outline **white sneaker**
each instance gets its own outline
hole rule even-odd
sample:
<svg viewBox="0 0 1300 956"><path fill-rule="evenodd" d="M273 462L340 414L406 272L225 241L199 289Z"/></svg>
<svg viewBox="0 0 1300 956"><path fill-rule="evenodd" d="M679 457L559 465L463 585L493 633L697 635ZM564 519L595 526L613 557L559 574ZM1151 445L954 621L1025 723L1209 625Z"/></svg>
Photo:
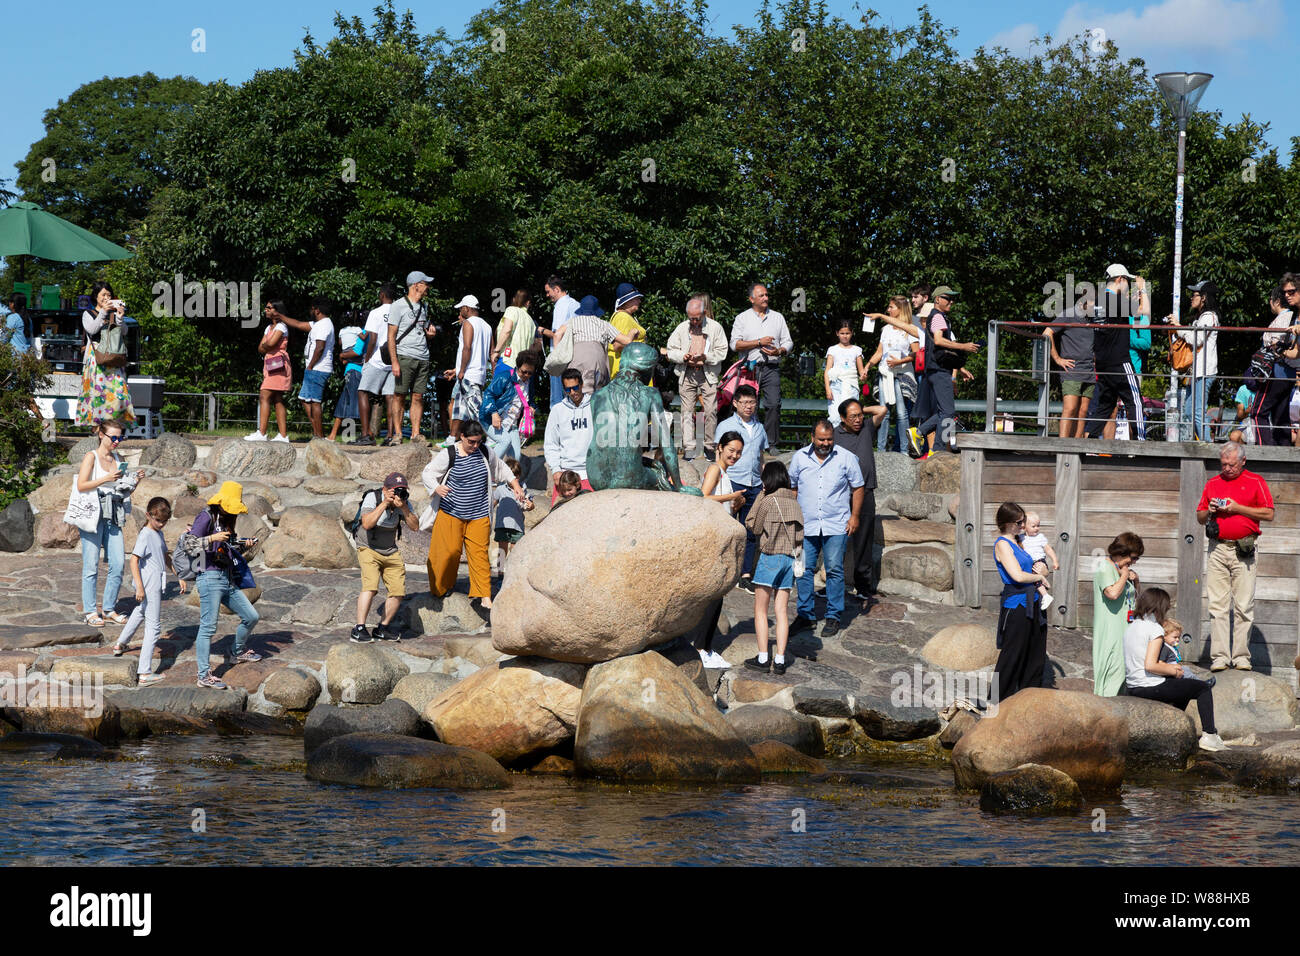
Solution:
<svg viewBox="0 0 1300 956"><path fill-rule="evenodd" d="M274 442L290 443L288 438L284 435L278 435L274 438L270 440Z"/></svg>
<svg viewBox="0 0 1300 956"><path fill-rule="evenodd" d="M1049 593L1042 597L1040 604L1041 610L1046 611L1053 604L1053 596Z"/></svg>
<svg viewBox="0 0 1300 956"><path fill-rule="evenodd" d="M267 436L259 431L255 431L244 437L244 441L255 442L263 442L267 441Z"/></svg>
<svg viewBox="0 0 1300 956"><path fill-rule="evenodd" d="M700 653L703 664L706 669L730 669L732 665L721 655L716 652L706 652L701 649Z"/></svg>
<svg viewBox="0 0 1300 956"><path fill-rule="evenodd" d="M1216 752L1224 750L1226 746L1218 733L1213 734L1203 733L1200 738L1199 743L1199 748L1205 751Z"/></svg>

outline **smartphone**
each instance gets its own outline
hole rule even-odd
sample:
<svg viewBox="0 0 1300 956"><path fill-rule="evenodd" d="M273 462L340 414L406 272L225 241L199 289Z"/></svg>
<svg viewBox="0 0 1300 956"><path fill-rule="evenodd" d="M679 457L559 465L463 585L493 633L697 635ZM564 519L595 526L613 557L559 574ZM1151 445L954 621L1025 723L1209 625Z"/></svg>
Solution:
<svg viewBox="0 0 1300 956"><path fill-rule="evenodd" d="M124 461L118 462L118 472L120 476L126 473L128 469L128 464Z"/></svg>

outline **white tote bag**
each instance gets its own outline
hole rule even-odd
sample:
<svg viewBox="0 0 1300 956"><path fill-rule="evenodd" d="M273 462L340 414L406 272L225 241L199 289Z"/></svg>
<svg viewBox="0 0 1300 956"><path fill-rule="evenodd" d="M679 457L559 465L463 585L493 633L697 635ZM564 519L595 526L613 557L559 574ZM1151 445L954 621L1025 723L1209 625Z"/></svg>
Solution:
<svg viewBox="0 0 1300 956"><path fill-rule="evenodd" d="M98 528L101 516L99 496L96 491L84 492L78 491L75 477L64 516L64 521L85 532L95 532Z"/></svg>
<svg viewBox="0 0 1300 956"><path fill-rule="evenodd" d="M792 573L794 578L801 578L805 572L805 562L804 551L802 547L797 547L791 552L792 562ZM776 507L779 519L784 523L784 518L779 503L774 496L771 501Z"/></svg>
<svg viewBox="0 0 1300 956"><path fill-rule="evenodd" d="M544 362L544 371L549 375L559 375L572 364L574 349L574 336L569 334L565 325L565 331Z"/></svg>

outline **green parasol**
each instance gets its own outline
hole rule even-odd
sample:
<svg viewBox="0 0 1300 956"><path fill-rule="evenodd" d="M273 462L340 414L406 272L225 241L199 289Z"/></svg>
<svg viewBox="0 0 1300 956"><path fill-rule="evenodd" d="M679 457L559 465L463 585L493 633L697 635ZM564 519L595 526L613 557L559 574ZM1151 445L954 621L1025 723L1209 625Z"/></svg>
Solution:
<svg viewBox="0 0 1300 956"><path fill-rule="evenodd" d="M0 256L31 255L42 259L65 262L80 262L127 259L133 255L130 251L43 210L31 202L19 201L0 211Z"/></svg>

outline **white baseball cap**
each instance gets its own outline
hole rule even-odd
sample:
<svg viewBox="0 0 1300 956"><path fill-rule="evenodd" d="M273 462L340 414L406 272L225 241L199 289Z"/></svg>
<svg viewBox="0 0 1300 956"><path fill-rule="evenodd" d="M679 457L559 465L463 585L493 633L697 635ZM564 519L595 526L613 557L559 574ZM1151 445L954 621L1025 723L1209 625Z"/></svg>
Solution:
<svg viewBox="0 0 1300 956"><path fill-rule="evenodd" d="M1120 277L1124 277L1130 279L1134 279L1139 278L1132 274L1121 264L1111 264L1106 271L1106 275L1108 279L1114 279Z"/></svg>
<svg viewBox="0 0 1300 956"><path fill-rule="evenodd" d="M468 307L477 310L480 308L479 301L475 295L465 295L453 308L457 310L463 307Z"/></svg>

